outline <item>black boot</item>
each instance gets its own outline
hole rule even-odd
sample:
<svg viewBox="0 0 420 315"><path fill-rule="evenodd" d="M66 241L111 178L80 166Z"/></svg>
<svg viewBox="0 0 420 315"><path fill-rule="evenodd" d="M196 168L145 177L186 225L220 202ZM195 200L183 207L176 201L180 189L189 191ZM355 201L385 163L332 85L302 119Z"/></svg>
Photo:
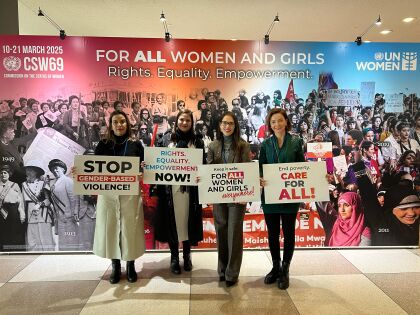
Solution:
<svg viewBox="0 0 420 315"><path fill-rule="evenodd" d="M189 253L187 256L183 256L184 262L184 270L187 271L191 271L192 269L192 265L191 256Z"/></svg>
<svg viewBox="0 0 420 315"><path fill-rule="evenodd" d="M273 267L271 271L267 274L264 280L264 283L267 284L271 284L275 282L276 282L279 277L281 269L280 263L281 264L280 260L273 260Z"/></svg>
<svg viewBox="0 0 420 315"><path fill-rule="evenodd" d="M282 271L278 280L278 288L282 290L286 290L289 286L289 272L290 262L287 262L283 261L282 266Z"/></svg>
<svg viewBox="0 0 420 315"><path fill-rule="evenodd" d="M173 274L177 274L177 275L181 274L181 268L179 262L179 257L171 255L170 269Z"/></svg>
<svg viewBox="0 0 420 315"><path fill-rule="evenodd" d="M127 278L128 282L133 283L137 281L137 273L135 269L135 261L127 261L126 268Z"/></svg>
<svg viewBox="0 0 420 315"><path fill-rule="evenodd" d="M111 284L115 284L119 282L121 277L121 267L120 260L118 259L112 259L112 271L109 280Z"/></svg>

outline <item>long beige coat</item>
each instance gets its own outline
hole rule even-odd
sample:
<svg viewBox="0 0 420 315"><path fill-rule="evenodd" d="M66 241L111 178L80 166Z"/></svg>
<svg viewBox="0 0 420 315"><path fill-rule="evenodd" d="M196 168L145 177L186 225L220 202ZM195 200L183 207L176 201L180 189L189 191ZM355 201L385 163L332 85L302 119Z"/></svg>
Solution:
<svg viewBox="0 0 420 315"><path fill-rule="evenodd" d="M121 259L127 261L134 260L142 255L145 251L144 226L144 221L142 201L141 196L137 195L129 196L117 196L98 195L97 212L93 252L97 255L101 257L113 259Z"/></svg>

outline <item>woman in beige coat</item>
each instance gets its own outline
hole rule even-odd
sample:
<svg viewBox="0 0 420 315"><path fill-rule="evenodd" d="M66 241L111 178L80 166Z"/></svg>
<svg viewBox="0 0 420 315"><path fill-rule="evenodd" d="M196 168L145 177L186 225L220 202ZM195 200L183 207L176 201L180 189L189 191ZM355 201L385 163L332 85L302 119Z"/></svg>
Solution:
<svg viewBox="0 0 420 315"><path fill-rule="evenodd" d="M141 195L132 195L128 196L122 195L118 196L98 195L96 223L93 251L98 256L112 259L112 272L110 278L110 283L118 283L121 275L121 259L127 261L127 278L129 282L133 282L137 281L137 274L135 269L134 260L142 255L145 251L144 228L144 221ZM144 152L142 144L138 141L131 138L131 131L128 117L123 111L115 111L110 115L109 122L109 127L106 139L100 141L95 150L95 155L116 156L138 156L141 162L144 158Z"/></svg>

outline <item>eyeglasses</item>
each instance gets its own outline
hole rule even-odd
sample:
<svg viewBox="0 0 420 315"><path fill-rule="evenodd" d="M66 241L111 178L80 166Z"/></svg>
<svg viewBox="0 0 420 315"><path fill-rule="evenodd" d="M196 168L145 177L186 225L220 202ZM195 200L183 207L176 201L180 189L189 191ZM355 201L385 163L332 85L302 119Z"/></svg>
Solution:
<svg viewBox="0 0 420 315"><path fill-rule="evenodd" d="M223 121L222 120L221 125L226 126L234 126L234 122L231 122Z"/></svg>
<svg viewBox="0 0 420 315"><path fill-rule="evenodd" d="M181 105L183 104L179 105L178 106L178 107L183 108L185 108L185 105Z"/></svg>
<svg viewBox="0 0 420 315"><path fill-rule="evenodd" d="M233 106L239 106L239 103L232 103Z"/></svg>

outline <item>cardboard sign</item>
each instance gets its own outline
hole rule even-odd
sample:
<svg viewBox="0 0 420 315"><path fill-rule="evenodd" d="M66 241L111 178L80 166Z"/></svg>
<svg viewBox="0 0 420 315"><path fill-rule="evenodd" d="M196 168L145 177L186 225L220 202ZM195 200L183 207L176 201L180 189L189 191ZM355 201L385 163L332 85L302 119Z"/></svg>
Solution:
<svg viewBox="0 0 420 315"><path fill-rule="evenodd" d="M77 172L74 184L74 193L81 195L99 194L104 195L135 195L139 194L139 182L138 178L140 161L139 157L96 156L88 155L79 155L75 157L74 164L76 168Z"/></svg>
<svg viewBox="0 0 420 315"><path fill-rule="evenodd" d="M384 97L385 101L385 105L384 109L385 113L400 113L404 112L403 99L403 94L395 93L393 94L385 94Z"/></svg>
<svg viewBox="0 0 420 315"><path fill-rule="evenodd" d="M307 143L307 158L310 159L319 159L332 158L332 143L330 142L316 142L312 143Z"/></svg>
<svg viewBox="0 0 420 315"><path fill-rule="evenodd" d="M207 165L203 165L199 167L200 182L198 187L199 193L199 202L202 204L208 203L215 204L222 203L245 202L260 201L259 170L259 165L255 162L251 162L249 163L215 164Z"/></svg>
<svg viewBox="0 0 420 315"><path fill-rule="evenodd" d="M327 91L327 95L326 104L329 107L350 106L350 107L357 106L358 106L360 102L359 99L359 91L354 89L332 89Z"/></svg>
<svg viewBox="0 0 420 315"><path fill-rule="evenodd" d="M47 112L43 114L45 118L46 118L52 122L54 122L57 118L57 116L54 112L53 114L50 110L48 111Z"/></svg>
<svg viewBox="0 0 420 315"><path fill-rule="evenodd" d="M159 184L176 185L197 186L195 179L197 175L198 167L203 161L203 149L171 148L145 147L145 164L143 182L147 184Z"/></svg>
<svg viewBox="0 0 420 315"><path fill-rule="evenodd" d="M330 201L328 183L325 177L327 173L325 162L301 162L299 163L290 163L268 164L263 165L263 172L266 185L264 188L265 200L266 204L285 203L294 203L318 201Z"/></svg>
<svg viewBox="0 0 420 315"><path fill-rule="evenodd" d="M23 126L25 126L25 128L29 130L30 129L32 128L33 124L30 116L27 116L22 122Z"/></svg>
<svg viewBox="0 0 420 315"><path fill-rule="evenodd" d="M375 99L375 82L361 82L360 93L360 102L363 107L369 107L374 105Z"/></svg>
<svg viewBox="0 0 420 315"><path fill-rule="evenodd" d="M336 170L336 174L342 176L343 178L346 174L348 170L348 166L346 160L345 155L340 155L332 158L334 159L333 160L334 166Z"/></svg>

